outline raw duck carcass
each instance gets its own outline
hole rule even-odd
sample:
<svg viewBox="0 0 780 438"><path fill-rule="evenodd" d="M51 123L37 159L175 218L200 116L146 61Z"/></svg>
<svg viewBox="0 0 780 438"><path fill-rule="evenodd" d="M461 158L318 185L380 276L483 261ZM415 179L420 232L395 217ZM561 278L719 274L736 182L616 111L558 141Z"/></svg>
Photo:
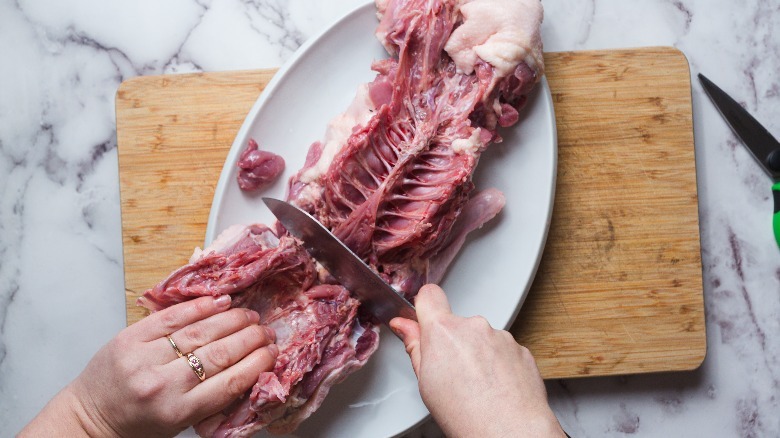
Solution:
<svg viewBox="0 0 780 438"><path fill-rule="evenodd" d="M422 284L439 281L469 233L499 213L505 197L496 189L476 191L470 177L487 145L502 141L497 129L515 124L527 96L544 72L540 31L542 9L539 0L377 0L377 36L391 57L373 63L376 79L359 87L352 105L328 125L324 138L311 146L304 165L290 180L287 199L315 216L402 294L411 299ZM361 313L360 303L332 279L280 225L254 224L227 228L209 247L195 253L188 264L145 293L138 303L154 311L198 296L232 294L234 306L253 308L261 314L261 322L275 328L280 353L273 370L262 374L253 389L227 409L215 436L247 436L263 428L273 433L290 433L319 407L332 386L363 366L378 346L380 331L370 316ZM251 176L261 180L265 177L260 169Z"/></svg>

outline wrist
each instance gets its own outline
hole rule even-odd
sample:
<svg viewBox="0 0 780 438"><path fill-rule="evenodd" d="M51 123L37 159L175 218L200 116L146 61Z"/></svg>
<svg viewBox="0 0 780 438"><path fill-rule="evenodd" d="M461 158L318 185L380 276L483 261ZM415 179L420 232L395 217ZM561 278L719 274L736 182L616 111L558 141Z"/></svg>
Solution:
<svg viewBox="0 0 780 438"><path fill-rule="evenodd" d="M118 429L112 427L108 420L101 411L97 403L92 399L90 391L84 388L78 378L63 390L63 396L67 398L75 422L82 431L84 431L84 436L93 437L109 437L122 436L117 431Z"/></svg>
<svg viewBox="0 0 780 438"><path fill-rule="evenodd" d="M550 408L533 412L529 412L521 416L517 415L508 415L503 421L497 419L486 428L491 432L487 436L499 438L551 438L566 437L557 418Z"/></svg>
<svg viewBox="0 0 780 438"><path fill-rule="evenodd" d="M563 430L557 418L553 412L550 409L548 412L534 417L534 419L527 428L529 432L528 437L565 437L567 436Z"/></svg>
<svg viewBox="0 0 780 438"><path fill-rule="evenodd" d="M453 421L451 416L433 414L435 420L447 437L463 437L480 436L488 438L532 438L567 437L555 415L551 410L529 414L519 416L514 412L503 412L498 415L492 415L478 419L471 419L467 422Z"/></svg>
<svg viewBox="0 0 780 438"><path fill-rule="evenodd" d="M62 390L51 399L34 419L19 433L19 437L58 436L81 437L89 437L95 435L89 433L87 428L83 425L82 420L78 412L80 408L80 404L74 402L74 396L71 391L69 385Z"/></svg>

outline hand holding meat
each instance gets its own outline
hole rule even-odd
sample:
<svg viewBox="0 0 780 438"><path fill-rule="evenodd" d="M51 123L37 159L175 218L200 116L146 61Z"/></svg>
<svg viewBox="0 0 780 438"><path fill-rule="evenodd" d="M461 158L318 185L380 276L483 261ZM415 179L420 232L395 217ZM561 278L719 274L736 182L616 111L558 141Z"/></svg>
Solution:
<svg viewBox="0 0 780 438"><path fill-rule="evenodd" d="M451 437L468 436L499 437L538 437L565 436L547 401L546 391L533 357L527 349L519 345L507 331L493 329L483 317L465 318L452 314L446 296L438 286L426 285L420 290L415 301L419 323L398 317L391 321L392 328L402 336L419 382L419 388L424 402L446 435Z"/></svg>
<svg viewBox="0 0 780 438"><path fill-rule="evenodd" d="M256 312L242 308L230 308L231 300L228 294L218 298L203 297L156 312L122 331L96 354L79 377L64 388L22 432L19 436L173 436L189 426L200 422L221 421L217 413L241 396L258 381L259 374L272 368L277 355L274 331L258 324L259 316Z"/></svg>

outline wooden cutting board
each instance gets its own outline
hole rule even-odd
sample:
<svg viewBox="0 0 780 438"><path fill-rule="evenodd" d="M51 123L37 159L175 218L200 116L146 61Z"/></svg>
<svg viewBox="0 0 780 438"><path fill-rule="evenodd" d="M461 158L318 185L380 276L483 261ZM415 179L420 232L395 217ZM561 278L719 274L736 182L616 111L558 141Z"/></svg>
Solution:
<svg viewBox="0 0 780 438"><path fill-rule="evenodd" d="M621 374L694 369L701 364L706 350L689 67L685 56L673 47L545 54L546 72L555 107L559 148L556 197L548 240L533 287L511 331L535 355L544 378ZM116 108L128 325L147 314L134 304L138 296L187 261L195 246L201 246L215 186L228 150L245 116L275 71L264 70L137 77L123 83L116 94Z"/></svg>

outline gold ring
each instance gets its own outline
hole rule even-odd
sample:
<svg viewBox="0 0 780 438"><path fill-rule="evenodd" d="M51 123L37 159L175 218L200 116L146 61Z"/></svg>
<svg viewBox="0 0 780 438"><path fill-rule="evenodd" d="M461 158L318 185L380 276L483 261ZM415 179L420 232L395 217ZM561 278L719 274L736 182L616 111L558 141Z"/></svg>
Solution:
<svg viewBox="0 0 780 438"><path fill-rule="evenodd" d="M192 353L188 353L186 356L186 360L197 376L201 382L205 380L206 376L204 368L202 363L199 358Z"/></svg>
<svg viewBox="0 0 780 438"><path fill-rule="evenodd" d="M166 335L167 338L169 342L173 348L178 357L183 357L183 354L178 347L170 335Z"/></svg>

